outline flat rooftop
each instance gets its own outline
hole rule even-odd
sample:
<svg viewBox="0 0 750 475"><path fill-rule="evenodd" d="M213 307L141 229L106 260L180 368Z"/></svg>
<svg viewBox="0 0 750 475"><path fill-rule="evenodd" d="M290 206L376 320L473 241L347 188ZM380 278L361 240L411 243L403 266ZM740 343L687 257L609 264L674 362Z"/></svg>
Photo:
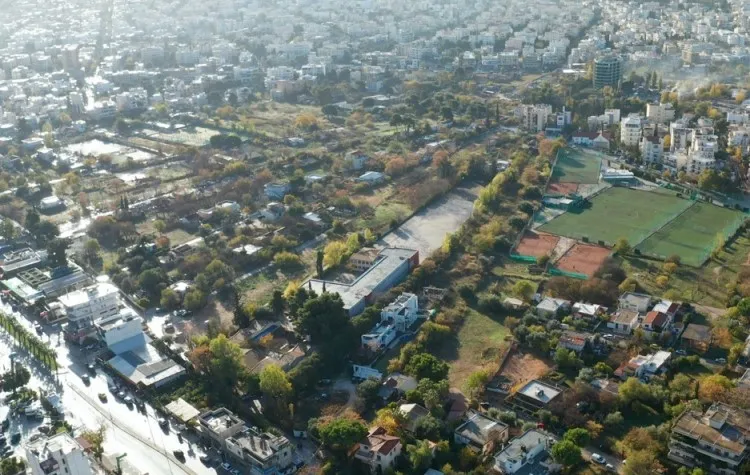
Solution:
<svg viewBox="0 0 750 475"><path fill-rule="evenodd" d="M533 399L545 405L547 404L561 393L560 390L552 386L541 382L537 380L531 380L517 392L529 398Z"/></svg>
<svg viewBox="0 0 750 475"><path fill-rule="evenodd" d="M497 465L503 466L507 463L514 464L523 459L531 451L540 445L544 445L547 450L556 442L554 437L547 433L536 429L531 429L509 441L505 448L494 457Z"/></svg>
<svg viewBox="0 0 750 475"><path fill-rule="evenodd" d="M219 433L225 428L234 426L243 423L243 421L234 415L232 412L225 408L220 408L213 411L206 412L200 416L200 420L201 424L207 427L214 432Z"/></svg>
<svg viewBox="0 0 750 475"><path fill-rule="evenodd" d="M325 290L330 293L339 293L346 309L354 307L361 301L367 297L384 281L390 276L406 261L412 258L418 251L410 249L396 248L384 248L380 254L383 258L379 259L375 264L350 283L344 283L311 278L305 285L312 288L316 293L321 294L325 284Z"/></svg>
<svg viewBox="0 0 750 475"><path fill-rule="evenodd" d="M117 287L110 283L97 283L97 284L82 290L77 290L60 296L58 300L67 308L76 307L85 304L94 299L106 297L112 294L118 294L118 290Z"/></svg>
<svg viewBox="0 0 750 475"><path fill-rule="evenodd" d="M699 439L708 444L736 453L742 453L748 445L748 439L750 439L750 411L744 410L721 403L715 403L703 414L696 411L687 411L680 416L673 427L673 431L694 439Z"/></svg>

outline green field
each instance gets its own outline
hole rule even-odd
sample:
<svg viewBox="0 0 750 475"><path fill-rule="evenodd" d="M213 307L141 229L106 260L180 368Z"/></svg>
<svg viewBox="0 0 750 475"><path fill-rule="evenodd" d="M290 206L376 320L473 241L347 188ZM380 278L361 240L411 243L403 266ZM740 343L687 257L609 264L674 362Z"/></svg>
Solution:
<svg viewBox="0 0 750 475"><path fill-rule="evenodd" d="M569 211L555 218L538 229L540 231L577 239L588 238L589 242L596 243L602 241L610 247L621 237L627 238L631 245L636 245L656 230L663 226L694 202L679 198L673 195L613 187L592 198L589 207L579 211Z"/></svg>
<svg viewBox="0 0 750 475"><path fill-rule="evenodd" d="M644 255L666 258L670 255L676 254L680 256L683 263L691 266L698 267L708 258L715 244L717 234L721 233L724 237L731 236L745 217L741 212L704 203L698 202L636 247Z"/></svg>
<svg viewBox="0 0 750 475"><path fill-rule="evenodd" d="M568 148L564 148L559 150L552 177L552 182L566 183L595 184L599 182L599 178L601 167L602 154L594 151Z"/></svg>

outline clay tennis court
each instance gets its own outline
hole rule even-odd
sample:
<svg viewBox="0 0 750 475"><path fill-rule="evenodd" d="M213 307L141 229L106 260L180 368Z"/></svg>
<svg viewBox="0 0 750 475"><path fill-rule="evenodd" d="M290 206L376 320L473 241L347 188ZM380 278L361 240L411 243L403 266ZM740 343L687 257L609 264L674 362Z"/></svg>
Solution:
<svg viewBox="0 0 750 475"><path fill-rule="evenodd" d="M555 265L558 269L569 272L584 274L590 277L599 269L611 252L609 249L603 247L580 243L576 243Z"/></svg>
<svg viewBox="0 0 750 475"><path fill-rule="evenodd" d="M517 247L515 253L526 256L540 257L551 254L555 248L560 238L554 235L529 232L522 239Z"/></svg>
<svg viewBox="0 0 750 475"><path fill-rule="evenodd" d="M576 193L578 189L579 183L567 183L551 182L548 187L546 194L551 195L561 195L565 196Z"/></svg>

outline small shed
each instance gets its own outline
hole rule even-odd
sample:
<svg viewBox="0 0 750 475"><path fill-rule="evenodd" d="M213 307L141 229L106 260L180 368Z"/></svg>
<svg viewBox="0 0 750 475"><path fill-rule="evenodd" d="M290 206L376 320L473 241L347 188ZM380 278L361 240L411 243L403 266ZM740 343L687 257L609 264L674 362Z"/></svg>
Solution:
<svg viewBox="0 0 750 475"><path fill-rule="evenodd" d="M180 398L174 401L173 401L166 406L166 410L174 417L183 423L186 423L200 415L200 411L184 400L185 399Z"/></svg>

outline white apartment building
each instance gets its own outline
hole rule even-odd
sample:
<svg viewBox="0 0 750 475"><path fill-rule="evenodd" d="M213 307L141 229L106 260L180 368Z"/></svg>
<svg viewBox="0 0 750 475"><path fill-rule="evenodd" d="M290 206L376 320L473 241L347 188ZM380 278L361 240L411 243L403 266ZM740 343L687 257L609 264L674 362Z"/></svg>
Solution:
<svg viewBox="0 0 750 475"><path fill-rule="evenodd" d="M25 454L32 475L90 475L94 473L89 465L89 461L79 443L68 433L62 433L49 437L44 437L29 443L25 446Z"/></svg>
<svg viewBox="0 0 750 475"><path fill-rule="evenodd" d="M552 114L552 106L547 104L540 104L538 105L521 105L516 109L515 114L522 121L522 126L528 130L540 132L545 130L549 116Z"/></svg>
<svg viewBox="0 0 750 475"><path fill-rule="evenodd" d="M686 123L682 121L677 122L672 122L670 125L670 151L687 150L689 139L692 133L692 129L688 128Z"/></svg>
<svg viewBox="0 0 750 475"><path fill-rule="evenodd" d="M284 435L275 435L269 432L262 432L255 427L246 427L240 432L227 438L225 442L226 451L243 464L248 470L242 472L252 475L262 475L283 473L294 464L293 447L289 440Z"/></svg>
<svg viewBox="0 0 750 475"><path fill-rule="evenodd" d="M621 120L620 141L622 145L630 147L637 147L640 142L643 125L643 121L641 117L637 115L631 115Z"/></svg>
<svg viewBox="0 0 750 475"><path fill-rule="evenodd" d="M640 146L639 146L642 158L645 163L652 164L657 164L662 162L663 156L664 139L655 134L656 135L645 136L641 138Z"/></svg>
<svg viewBox="0 0 750 475"><path fill-rule="evenodd" d="M110 349L114 348L120 343L130 340L134 338L143 336L143 320L132 310L128 308L123 310L115 315L101 318L96 321L96 325L99 329L103 339Z"/></svg>
<svg viewBox="0 0 750 475"><path fill-rule="evenodd" d="M69 340L81 342L95 334L94 320L115 316L119 311L118 288L111 284L106 282L101 282L92 286L63 295L58 299L64 308L68 317L68 323L65 329L65 337Z"/></svg>
<svg viewBox="0 0 750 475"><path fill-rule="evenodd" d="M750 116L747 112L739 111L728 111L726 118L727 122L731 125L742 125L747 124L750 120Z"/></svg>
<svg viewBox="0 0 750 475"><path fill-rule="evenodd" d="M647 104L646 115L647 119L652 123L662 124L666 124L674 120L675 112L673 105L670 103L661 103L659 104Z"/></svg>

